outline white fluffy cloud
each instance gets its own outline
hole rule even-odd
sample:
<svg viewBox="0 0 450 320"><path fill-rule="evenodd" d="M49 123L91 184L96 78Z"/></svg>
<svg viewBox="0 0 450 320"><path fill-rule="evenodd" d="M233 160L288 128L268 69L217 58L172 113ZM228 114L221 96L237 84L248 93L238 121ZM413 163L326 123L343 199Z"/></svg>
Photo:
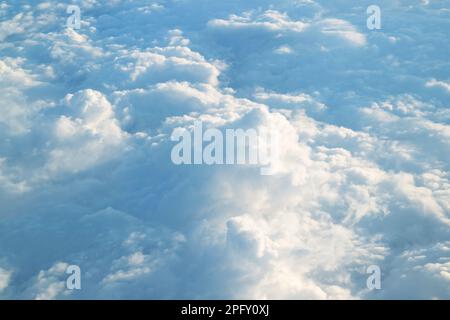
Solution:
<svg viewBox="0 0 450 320"><path fill-rule="evenodd" d="M2 268L0 268L0 294L8 287L11 276L11 272Z"/></svg>
<svg viewBox="0 0 450 320"><path fill-rule="evenodd" d="M82 14L81 30L66 29L65 4L36 1L26 5L0 3L0 138L0 298L64 299L71 298L195 298L296 299L449 298L450 181L449 170L450 115L448 101L448 20L448 2L382 1L383 30L366 30L366 2L354 6L345 1L235 1L215 2L200 0L194 6L191 1L114 1L104 5L96 1L78 1ZM170 159L172 129L179 127L190 129L198 119L208 128L274 129L279 133L279 159L273 176L261 176L259 166L175 166ZM66 268L73 263L82 269L82 290L69 291L65 286ZM382 291L371 291L366 288L366 267L375 264L382 268ZM414 19L414 28L408 29L402 25Z"/></svg>

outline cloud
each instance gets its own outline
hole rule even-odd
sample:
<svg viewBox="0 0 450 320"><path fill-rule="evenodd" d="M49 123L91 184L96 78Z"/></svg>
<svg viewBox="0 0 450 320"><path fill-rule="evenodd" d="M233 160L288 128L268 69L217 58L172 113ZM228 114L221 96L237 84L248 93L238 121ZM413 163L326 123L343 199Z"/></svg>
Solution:
<svg viewBox="0 0 450 320"><path fill-rule="evenodd" d="M135 85L161 82L171 80L208 83L212 85L217 85L221 66L219 63L210 63L200 54L192 51L189 47L176 45L162 48L154 48L145 52L137 51L128 52L122 57L116 59L115 67L130 76L130 80L135 83ZM180 40L181 34L177 32L176 35L171 37L170 42L171 45L179 43L184 44L189 42Z"/></svg>
<svg viewBox="0 0 450 320"><path fill-rule="evenodd" d="M0 115L0 123L1 127L6 127L8 133L13 134L21 134L25 132L29 129L31 117L36 108L36 104L34 100L30 106L27 98L23 91L25 90L40 85L35 76L28 70L24 69L25 59L19 58L5 58L4 60L0 60L0 83L1 87L0 92L2 96L2 115Z"/></svg>
<svg viewBox="0 0 450 320"><path fill-rule="evenodd" d="M443 89L449 92L450 92L450 84L446 82L442 81L439 81L435 79L433 79L428 81L427 80L426 86L429 87L438 87Z"/></svg>
<svg viewBox="0 0 450 320"><path fill-rule="evenodd" d="M77 93L74 95L70 94L65 98L67 106L74 111L74 117L61 116L55 123L54 134L55 139L54 142L55 147L51 150L49 156L48 169L52 171L74 171L83 170L100 162L109 160L115 153L120 152L121 145L125 137L115 118L112 107L105 97L99 92L88 89Z"/></svg>
<svg viewBox="0 0 450 320"><path fill-rule="evenodd" d="M299 21L292 21L286 13L281 13L275 10L269 10L258 16L255 20L251 20L251 12L246 13L242 16L231 15L228 20L220 19L214 19L208 22L210 27L217 28L249 29L264 29L270 31L283 31L302 32L309 24Z"/></svg>
<svg viewBox="0 0 450 320"><path fill-rule="evenodd" d="M299 94L291 94L269 93L262 90L257 90L254 96L255 100L266 104L275 108L281 108L292 109L303 108L309 112L319 112L324 110L327 108L324 104L317 101L310 95L301 93Z"/></svg>
<svg viewBox="0 0 450 320"><path fill-rule="evenodd" d="M386 290L390 293L389 298L424 299L437 299L441 296L447 296L449 293L449 269L450 265L448 259L448 242L441 242L428 247L421 247L406 251L392 261L392 268L390 274L386 276L385 282L387 286ZM386 297L381 291L379 297L383 298Z"/></svg>
<svg viewBox="0 0 450 320"><path fill-rule="evenodd" d="M362 34L350 23L344 20L338 19L324 19L317 24L321 27L321 32L326 35L330 35L339 37L354 45L359 46L364 46L366 43L366 37Z"/></svg>
<svg viewBox="0 0 450 320"><path fill-rule="evenodd" d="M12 273L9 271L2 268L0 268L0 293L6 289L7 289L8 286L11 278Z"/></svg>
<svg viewBox="0 0 450 320"><path fill-rule="evenodd" d="M57 262L52 267L47 270L41 270L31 285L28 289L28 294L30 298L37 300L48 300L62 297L66 286L64 279L65 272L69 264L61 262ZM70 292L71 291L67 291L66 294Z"/></svg>
<svg viewBox="0 0 450 320"><path fill-rule="evenodd" d="M362 33L358 32L357 28L347 21L340 19L330 18L305 20L308 22L300 21L294 21L290 19L287 13L283 13L275 10L268 10L258 15L253 12L244 12L242 16L232 15L227 19L213 19L208 22L209 27L215 29L227 29L235 31L240 30L244 31L247 30L251 31L262 30L273 33L278 36L280 32L285 34L292 33L315 33L316 28L324 35L339 37L349 43L358 46L364 46L366 43L366 38Z"/></svg>

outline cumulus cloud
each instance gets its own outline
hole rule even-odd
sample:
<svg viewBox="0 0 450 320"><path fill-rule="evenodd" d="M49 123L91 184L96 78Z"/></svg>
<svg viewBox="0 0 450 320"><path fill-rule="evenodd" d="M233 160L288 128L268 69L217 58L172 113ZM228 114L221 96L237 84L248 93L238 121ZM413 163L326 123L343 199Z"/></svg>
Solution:
<svg viewBox="0 0 450 320"><path fill-rule="evenodd" d="M251 12L246 12L243 16L231 15L228 20L220 19L214 19L209 22L209 25L214 28L222 28L245 29L264 29L270 31L283 31L302 32L309 24L299 21L292 21L286 13L282 13L275 10L268 10L253 20L251 16Z"/></svg>
<svg viewBox="0 0 450 320"><path fill-rule="evenodd" d="M30 5L0 4L0 205L0 297L5 298L49 299L86 298L182 298L305 299L449 298L450 179L449 172L450 115L448 105L448 24L446 5L433 2L381 1L383 29L370 32L366 27L366 2L354 6L345 1L198 1L162 2L116 1L105 4L94 1L78 1L83 16L80 30L66 28L65 4L34 0ZM195 121L202 121L203 128L275 130L281 139L269 143L280 151L272 176L260 175L260 165L231 165L177 166L171 162L171 132L178 127L192 132ZM79 265L82 272L82 290L69 290L65 285L67 266ZM367 267L374 264L382 269L382 290L372 291L366 288ZM415 20L414 29L404 28L404 23Z"/></svg>
<svg viewBox="0 0 450 320"><path fill-rule="evenodd" d="M114 154L120 151L121 145L125 137L125 133L120 128L116 119L111 105L101 93L93 90L88 89L74 94L70 94L65 97L65 103L74 113L74 117L66 116L62 116L56 121L54 131L54 148L50 151L48 165L49 170L54 171L64 170L71 171L83 170L100 162L109 160Z"/></svg>
<svg viewBox="0 0 450 320"><path fill-rule="evenodd" d="M435 79L434 79L427 81L426 86L429 87L438 87L443 89L449 92L450 92L450 84L444 81L439 81Z"/></svg>
<svg viewBox="0 0 450 320"><path fill-rule="evenodd" d="M359 32L353 25L348 22L344 20L338 19L325 19L317 23L320 27L322 33L326 35L330 35L339 37L357 46L362 46L366 44L366 39L364 35Z"/></svg>
<svg viewBox="0 0 450 320"><path fill-rule="evenodd" d="M11 272L2 268L0 268L0 294L8 287L11 276Z"/></svg>
<svg viewBox="0 0 450 320"><path fill-rule="evenodd" d="M39 273L27 289L27 294L29 298L39 300L48 300L52 299L61 298L64 293L68 294L70 291L65 292L66 283L64 279L65 277L65 272L69 264L62 262L56 262L52 267L47 270L41 270Z"/></svg>

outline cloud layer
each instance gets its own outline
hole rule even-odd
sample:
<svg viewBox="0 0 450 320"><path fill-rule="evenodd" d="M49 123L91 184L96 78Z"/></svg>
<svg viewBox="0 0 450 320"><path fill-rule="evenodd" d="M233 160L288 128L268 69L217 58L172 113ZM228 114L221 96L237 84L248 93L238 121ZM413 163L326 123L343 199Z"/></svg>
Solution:
<svg viewBox="0 0 450 320"><path fill-rule="evenodd" d="M79 0L82 21L80 30L66 29L66 5L56 1L30 1L26 4L0 2L0 298L52 299L83 298L169 299L178 298L309 299L450 298L450 157L449 62L450 1L379 1L383 22L381 30L368 30L366 24L368 1L251 1L113 1ZM170 159L172 131L177 127L192 130L195 120L210 128L278 128L280 159L273 176L261 176L258 166L175 166ZM67 266L78 265L82 271L82 290L67 290L65 283ZM366 268L378 264L382 271L382 289L370 291L366 286Z"/></svg>

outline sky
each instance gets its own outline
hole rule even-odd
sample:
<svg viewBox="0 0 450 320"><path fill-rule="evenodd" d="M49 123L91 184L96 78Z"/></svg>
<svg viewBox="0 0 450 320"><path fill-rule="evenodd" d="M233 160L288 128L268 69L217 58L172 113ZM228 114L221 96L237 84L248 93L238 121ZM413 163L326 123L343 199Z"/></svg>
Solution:
<svg viewBox="0 0 450 320"><path fill-rule="evenodd" d="M450 299L450 0L245 0L157 0L0 1L0 299ZM262 175L258 165L176 165L171 158L174 129L191 131L199 121L206 128L276 130L277 163L271 175ZM67 287L68 267L76 265L81 269L81 289ZM380 7L380 29L367 27L367 9L371 4ZM380 289L367 286L368 266L378 266L381 272ZM80 8L80 26L72 25L73 12L66 12L70 4Z"/></svg>

